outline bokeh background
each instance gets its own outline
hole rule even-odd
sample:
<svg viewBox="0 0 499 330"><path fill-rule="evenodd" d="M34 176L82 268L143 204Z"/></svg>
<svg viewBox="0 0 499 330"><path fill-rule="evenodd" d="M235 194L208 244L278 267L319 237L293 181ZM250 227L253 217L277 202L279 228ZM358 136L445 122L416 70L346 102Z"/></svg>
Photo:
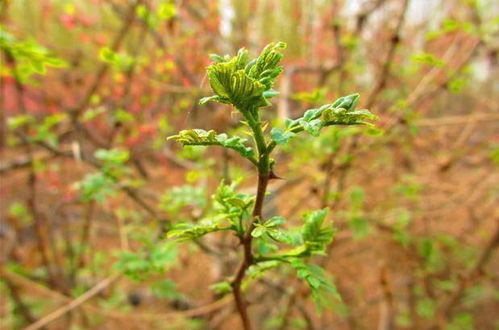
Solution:
<svg viewBox="0 0 499 330"><path fill-rule="evenodd" d="M197 105L200 97L211 95L205 74L210 53L232 54L243 46L255 55L270 41L286 41L284 71L276 87L280 93L274 105L265 109L265 117L275 125L287 117L298 118L305 110L355 92L361 93L360 105L378 115L377 128L331 128L318 139L302 136L276 155L276 172L285 179L272 184L265 215L283 215L291 225L299 225L302 212L327 207L338 231L327 256L315 260L329 271L342 297L319 314L309 298L310 291L290 273L273 271L257 281L247 294L256 329L498 329L498 258L499 68L499 2L492 0L170 0L38 0L5 0L0 3L1 94L0 127L0 313L2 329L77 329L237 329L241 326L229 296L219 297L209 286L232 274L239 259L237 241L230 236L212 235L197 245L181 245L175 250L163 249L165 224L183 220L196 221L209 209L210 197L220 180L241 180L240 188L252 192L256 174L234 154L217 149L183 148L165 139L179 130L194 127L224 131L237 131L237 119L226 105Z"/></svg>

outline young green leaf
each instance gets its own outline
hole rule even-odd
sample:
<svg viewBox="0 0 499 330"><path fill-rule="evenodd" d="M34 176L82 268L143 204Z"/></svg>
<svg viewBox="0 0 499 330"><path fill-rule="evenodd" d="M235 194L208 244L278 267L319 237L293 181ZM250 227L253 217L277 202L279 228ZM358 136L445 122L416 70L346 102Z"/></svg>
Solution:
<svg viewBox="0 0 499 330"><path fill-rule="evenodd" d="M255 163L254 155L255 155L253 148L246 146L247 139L236 136L232 137L228 137L226 133L218 134L213 130L207 131L200 129L192 129L190 130L185 130L181 131L176 135L168 137L168 140L175 140L181 143L185 146L202 145L216 145L235 150L242 156Z"/></svg>
<svg viewBox="0 0 499 330"><path fill-rule="evenodd" d="M116 193L116 183L110 178L106 175L102 173L92 173L86 175L81 181L76 184L76 186L81 192L81 200L86 201L94 200L100 203L104 202L107 197L111 196Z"/></svg>
<svg viewBox="0 0 499 330"><path fill-rule="evenodd" d="M283 55L277 51L286 49L286 44L282 42L278 42L276 43L270 43L264 48L259 56L256 60L254 64L246 68L249 76L257 80L265 86L265 90L269 90L273 85L276 78L283 70L282 66L279 65Z"/></svg>
<svg viewBox="0 0 499 330"><path fill-rule="evenodd" d="M189 185L174 187L168 190L161 196L160 201L159 208L166 211L171 215L175 215L184 208L189 207L193 207L203 209L206 207L207 201L205 187L197 187Z"/></svg>
<svg viewBox="0 0 499 330"><path fill-rule="evenodd" d="M314 136L318 136L321 129L328 126L335 125L372 125L369 121L377 119L377 117L367 110L354 110L359 100L359 94L352 94L347 96L341 97L331 104L327 104L318 108L306 110L302 117L294 120L286 119L286 131L296 133L304 130Z"/></svg>
<svg viewBox="0 0 499 330"><path fill-rule="evenodd" d="M142 250L138 252L133 252L127 251L121 253L118 260L115 265L117 269L124 272L124 274L135 280L138 280L147 276L155 274L161 274L163 273L176 262L178 253L177 246L173 243L164 243L151 246L151 250L149 251Z"/></svg>
<svg viewBox="0 0 499 330"><path fill-rule="evenodd" d="M256 279L261 278L264 274L266 272L282 265L282 262L273 260L268 261L260 262L249 267L248 272L248 277L252 279Z"/></svg>
<svg viewBox="0 0 499 330"><path fill-rule="evenodd" d="M212 99L222 103L231 104L242 111L253 107L264 106L268 104L263 97L265 86L256 80L248 76L243 69L237 69L237 62L232 61L230 62L216 63L208 68L208 78L211 86L217 97Z"/></svg>
<svg viewBox="0 0 499 330"><path fill-rule="evenodd" d="M220 294L224 294L228 293L232 291L232 288L230 284L227 280L223 280L223 281L215 283L211 285L210 284L210 289L214 291L215 293Z"/></svg>
<svg viewBox="0 0 499 330"><path fill-rule="evenodd" d="M307 213L304 217L305 223L302 229L302 235L304 243L307 253L314 254L324 254L326 246L332 241L333 236L336 231L332 228L332 224L328 225L324 225L325 220L328 212L327 208L324 209Z"/></svg>
<svg viewBox="0 0 499 330"><path fill-rule="evenodd" d="M289 131L285 131L280 128L276 127L273 127L271 131L271 136L272 140L276 142L277 145L286 145L289 141L291 138L295 136L295 133Z"/></svg>
<svg viewBox="0 0 499 330"><path fill-rule="evenodd" d="M297 259L292 259L289 264L294 268L297 273L297 277L305 281L306 284L310 287L312 298L314 301L319 312L323 307L327 307L331 306L332 297L341 301L341 297L338 292L334 284L327 278L325 270L316 265L310 264L306 264L303 260Z"/></svg>
<svg viewBox="0 0 499 330"><path fill-rule="evenodd" d="M270 105L267 99L278 95L278 92L271 89L277 76L282 72L282 68L279 64L283 54L277 52L287 47L283 42L269 44L264 48L259 57L251 61L248 60L248 52L244 49L240 49L237 55L231 59L229 56L222 57L217 55L211 55L212 60L216 62L207 68L210 85L215 93L214 96L206 97L201 99L200 105L212 100L219 102L233 105L241 112L245 113L252 109L265 106Z"/></svg>
<svg viewBox="0 0 499 330"><path fill-rule="evenodd" d="M227 225L225 218L216 217L212 218L204 219L198 223L179 223L174 225L168 232L167 237L175 239L179 241L187 241L194 240L209 233L230 229Z"/></svg>
<svg viewBox="0 0 499 330"><path fill-rule="evenodd" d="M283 231L280 227L285 221L281 216L275 216L262 223L257 223L254 229L251 234L253 238L257 238L261 237L264 238L271 239L277 242L288 243L290 242L290 238L287 232Z"/></svg>

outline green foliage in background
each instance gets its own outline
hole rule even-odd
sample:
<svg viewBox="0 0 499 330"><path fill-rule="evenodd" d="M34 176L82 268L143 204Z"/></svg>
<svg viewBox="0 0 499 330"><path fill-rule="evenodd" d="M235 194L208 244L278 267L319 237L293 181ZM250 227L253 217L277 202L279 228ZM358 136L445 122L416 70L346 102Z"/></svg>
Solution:
<svg viewBox="0 0 499 330"><path fill-rule="evenodd" d="M0 48L8 57L8 61L15 61L15 72L12 73L19 81L24 83L27 82L31 75L36 74L45 74L48 67L64 67L66 63L52 54L49 50L32 40L26 41L17 40L14 36L5 30L3 26L0 25ZM10 75L10 69L2 64L0 74L3 76Z"/></svg>

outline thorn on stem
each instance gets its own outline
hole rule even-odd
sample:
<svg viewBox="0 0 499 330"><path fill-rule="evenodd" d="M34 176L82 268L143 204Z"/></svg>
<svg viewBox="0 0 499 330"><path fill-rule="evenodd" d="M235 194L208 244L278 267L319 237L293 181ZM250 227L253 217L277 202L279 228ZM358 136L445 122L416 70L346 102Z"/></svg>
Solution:
<svg viewBox="0 0 499 330"><path fill-rule="evenodd" d="M283 180L285 179L279 176L274 173L273 169L272 169L269 174L269 180L277 179L282 180Z"/></svg>

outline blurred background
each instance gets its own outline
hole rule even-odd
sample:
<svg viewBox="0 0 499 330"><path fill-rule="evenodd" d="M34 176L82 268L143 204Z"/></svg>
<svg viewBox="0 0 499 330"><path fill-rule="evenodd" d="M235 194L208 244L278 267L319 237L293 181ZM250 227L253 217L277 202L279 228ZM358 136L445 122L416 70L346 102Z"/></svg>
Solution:
<svg viewBox="0 0 499 330"><path fill-rule="evenodd" d="M257 281L248 293L251 317L257 329L499 329L498 193L499 133L498 91L499 3L493 0L186 0L73 0L4 0L0 2L1 95L0 128L0 328L6 329L115 329L238 329L241 325L229 296L222 297L209 287L233 273L239 259L237 242L232 236L210 235L200 243L164 249L164 232L167 224L183 220L195 221L209 210L210 198L220 179L241 181L241 189L252 191L256 174L233 153L200 147L183 149L165 139L180 130L194 127L236 132L238 119L222 104L197 105L201 97L211 95L205 74L210 54L233 54L242 46L255 55L270 41L285 41L284 71L275 87L280 93L272 107L265 108L265 118L277 124L287 117L297 118L306 110L355 92L361 93L360 108L368 108L380 118L375 129L354 127L329 129L318 139L302 136L276 155L276 173L285 179L272 184L265 215L283 215L291 225L299 225L302 212L328 206L337 231L328 255L315 260L329 271L343 299L319 313L309 299L310 291L286 271L273 271Z"/></svg>

